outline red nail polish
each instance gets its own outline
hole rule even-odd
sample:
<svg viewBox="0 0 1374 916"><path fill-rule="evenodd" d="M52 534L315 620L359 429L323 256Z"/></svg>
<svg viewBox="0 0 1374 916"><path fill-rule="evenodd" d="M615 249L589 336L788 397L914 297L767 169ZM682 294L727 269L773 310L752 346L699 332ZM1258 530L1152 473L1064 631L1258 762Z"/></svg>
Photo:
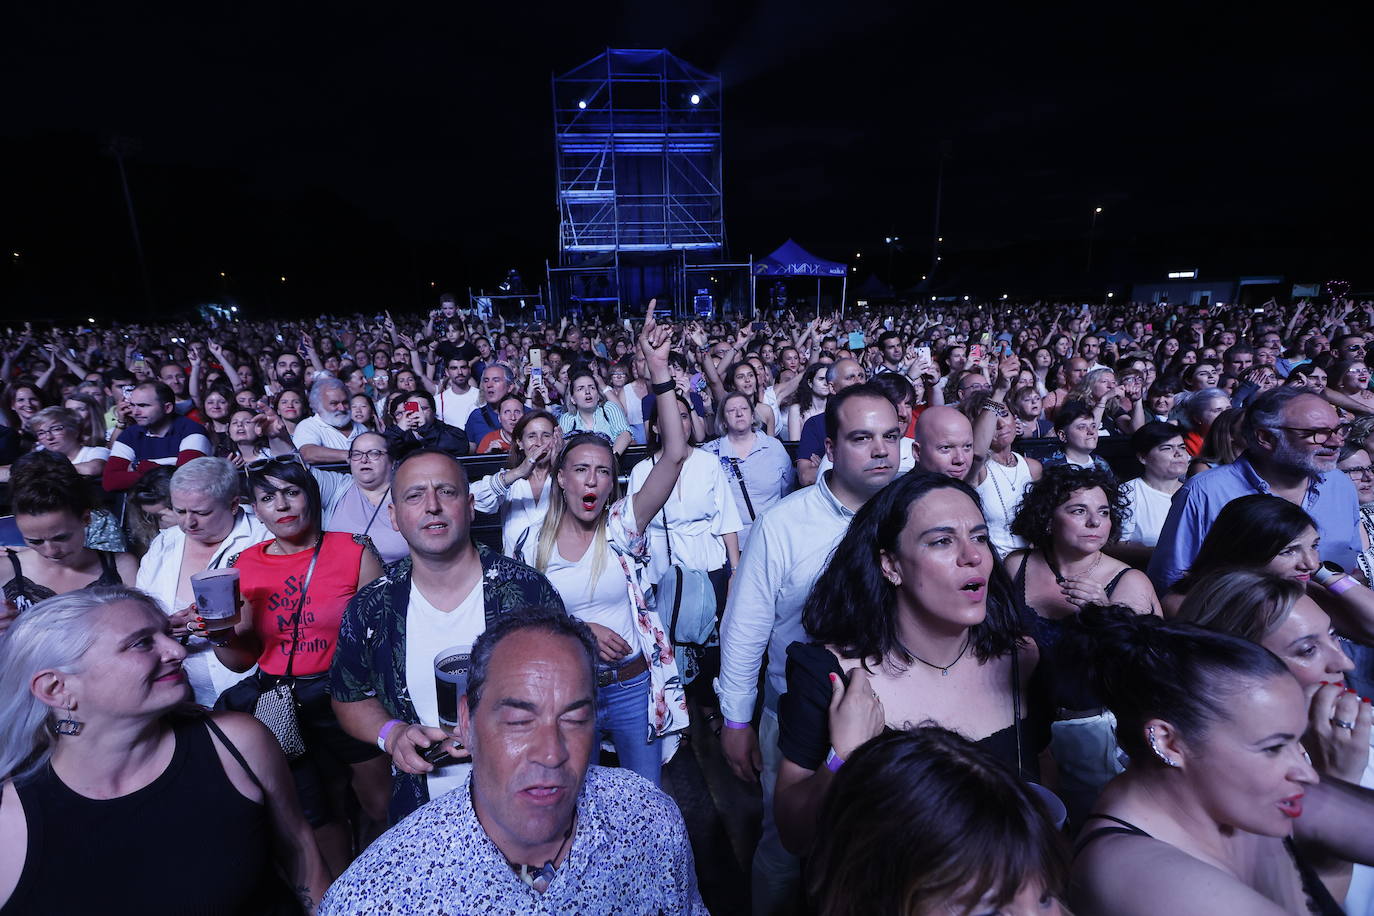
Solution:
<svg viewBox="0 0 1374 916"><path fill-rule="evenodd" d="M1357 692L1351 688L1346 688L1345 692L1350 694L1354 694Z"/></svg>

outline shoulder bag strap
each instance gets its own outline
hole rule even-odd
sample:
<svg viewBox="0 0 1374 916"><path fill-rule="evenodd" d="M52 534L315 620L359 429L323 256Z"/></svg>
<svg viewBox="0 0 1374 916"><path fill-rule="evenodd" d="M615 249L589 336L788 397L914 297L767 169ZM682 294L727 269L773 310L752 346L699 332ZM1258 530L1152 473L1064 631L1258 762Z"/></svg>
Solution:
<svg viewBox="0 0 1374 916"><path fill-rule="evenodd" d="M740 468L739 459L735 457L729 457L728 460L737 480L752 522L756 519L756 514L742 474Z"/></svg>
<svg viewBox="0 0 1374 916"><path fill-rule="evenodd" d="M289 680L292 678L295 649L298 641L301 619L308 589L322 546L325 535L322 531L314 549L302 586L293 620L292 644L288 656L288 661L284 677Z"/></svg>
<svg viewBox="0 0 1374 916"><path fill-rule="evenodd" d="M362 534L367 535L381 508L391 491L390 485L376 506Z"/></svg>

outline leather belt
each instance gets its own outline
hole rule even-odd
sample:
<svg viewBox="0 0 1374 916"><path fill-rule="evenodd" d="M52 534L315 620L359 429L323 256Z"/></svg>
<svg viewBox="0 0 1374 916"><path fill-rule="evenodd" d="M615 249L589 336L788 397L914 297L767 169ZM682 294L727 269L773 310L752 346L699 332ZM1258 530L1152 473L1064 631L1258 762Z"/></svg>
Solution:
<svg viewBox="0 0 1374 916"><path fill-rule="evenodd" d="M614 668L600 668L597 673L598 687L604 687L633 679L648 670L647 658L641 653L634 659Z"/></svg>

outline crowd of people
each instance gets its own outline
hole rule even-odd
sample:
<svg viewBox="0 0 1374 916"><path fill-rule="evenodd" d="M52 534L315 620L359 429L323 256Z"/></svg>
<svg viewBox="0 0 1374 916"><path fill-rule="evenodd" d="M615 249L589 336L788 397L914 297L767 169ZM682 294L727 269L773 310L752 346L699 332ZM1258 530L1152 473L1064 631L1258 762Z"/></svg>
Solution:
<svg viewBox="0 0 1374 916"><path fill-rule="evenodd" d="M1366 358L1374 338L1374 302L1186 308L1163 304L945 303L806 318L783 312L737 320L597 319L518 323L468 313L447 296L428 314L10 328L0 369L0 479L12 514L0 631L0 914L105 911L160 913L704 913L693 848L661 774L687 736L714 734L731 774L760 788L764 810L749 881L727 905L757 913L1374 914L1374 710L1374 392ZM238 590L229 614L204 583L228 578ZM168 868L168 836L196 862ZM474 538L480 512L500 531Z"/></svg>

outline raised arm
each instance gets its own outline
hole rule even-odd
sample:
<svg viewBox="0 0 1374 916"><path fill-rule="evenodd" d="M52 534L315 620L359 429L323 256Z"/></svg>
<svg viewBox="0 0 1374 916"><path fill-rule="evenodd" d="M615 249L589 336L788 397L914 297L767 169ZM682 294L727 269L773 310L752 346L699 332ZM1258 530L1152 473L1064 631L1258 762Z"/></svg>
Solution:
<svg viewBox="0 0 1374 916"><path fill-rule="evenodd" d="M671 328L658 326L654 318L655 300L651 300L639 344L647 365L651 383L655 392L659 431L663 442L663 456L654 465L641 488L633 495L633 515L638 525L644 525L658 513L668 498L690 453L690 448L680 422L675 422L679 407L668 365L668 358L671 340Z"/></svg>

